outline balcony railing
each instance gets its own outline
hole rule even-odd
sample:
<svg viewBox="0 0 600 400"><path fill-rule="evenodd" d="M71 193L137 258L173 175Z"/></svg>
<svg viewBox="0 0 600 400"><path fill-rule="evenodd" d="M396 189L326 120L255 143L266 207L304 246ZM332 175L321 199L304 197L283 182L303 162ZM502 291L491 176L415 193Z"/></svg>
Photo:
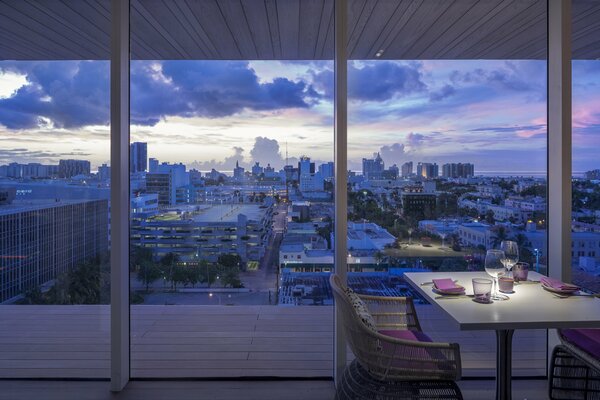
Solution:
<svg viewBox="0 0 600 400"><path fill-rule="evenodd" d="M132 305L131 310L131 377L168 378L231 377L331 377L333 372L333 306L302 306L292 307L264 306ZM7 305L0 308L0 378L108 378L110 373L109 305L43 306ZM423 329L436 341L460 342L465 376L493 376L495 368L495 339L490 332L461 332L456 330L449 320L430 305L418 305L418 313ZM513 361L514 375L529 376L544 375L546 366L546 332L541 330L531 331L517 331L514 338Z"/></svg>

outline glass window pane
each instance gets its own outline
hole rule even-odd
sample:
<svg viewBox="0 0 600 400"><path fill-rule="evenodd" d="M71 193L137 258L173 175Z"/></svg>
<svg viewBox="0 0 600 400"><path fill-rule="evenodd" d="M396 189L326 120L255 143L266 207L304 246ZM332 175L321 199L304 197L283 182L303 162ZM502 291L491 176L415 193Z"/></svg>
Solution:
<svg viewBox="0 0 600 400"><path fill-rule="evenodd" d="M517 1L513 7L498 7L495 2L395 1L365 2L365 7L349 7L351 60L348 64L349 133L348 138L349 190L348 216L349 284L361 293L414 297L419 317L426 333L439 342L458 342L461 346L464 376L493 376L495 368L495 338L493 332L463 332L453 329L452 321L428 304L403 279L405 271L441 271L448 277L459 271L484 271L485 253L508 240L517 242L520 261L527 262L531 270L546 271L546 179L547 175L546 76L546 1ZM515 349L531 361L513 360L514 375L546 375L546 331L517 331L514 342Z"/></svg>
<svg viewBox="0 0 600 400"><path fill-rule="evenodd" d="M333 214L332 43L332 0L289 2L221 2L210 1L164 2L142 0L132 3L131 132L130 170L131 204L132 377L146 377L333 376L333 306L327 278L334 265L330 234Z"/></svg>
<svg viewBox="0 0 600 400"><path fill-rule="evenodd" d="M600 166L597 155L600 144L600 96L598 90L600 79L600 44L597 38L596 17L600 11L600 7L595 1L575 0L573 4L573 39L572 43L573 59L572 99L573 103L572 120L572 167L573 171L572 196L572 281L586 290L595 293L600 292L600 281L598 277L600 272Z"/></svg>
<svg viewBox="0 0 600 400"><path fill-rule="evenodd" d="M0 8L0 304L0 378L108 378L110 374L109 306L110 302L110 179L109 58L110 6L109 2L68 0L60 2L36 1L2 1Z"/></svg>

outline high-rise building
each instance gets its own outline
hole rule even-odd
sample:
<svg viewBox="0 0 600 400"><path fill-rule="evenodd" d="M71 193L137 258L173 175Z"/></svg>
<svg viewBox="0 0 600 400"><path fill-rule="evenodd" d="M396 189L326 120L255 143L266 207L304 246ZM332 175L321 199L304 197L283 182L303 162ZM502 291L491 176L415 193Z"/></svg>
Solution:
<svg viewBox="0 0 600 400"><path fill-rule="evenodd" d="M156 173L158 170L159 162L160 161L154 158L150 158L149 161L149 170L148 172L152 173Z"/></svg>
<svg viewBox="0 0 600 400"><path fill-rule="evenodd" d="M106 164L102 164L102 165L98 167L98 176L101 181L106 181L110 180L111 174L111 167Z"/></svg>
<svg viewBox="0 0 600 400"><path fill-rule="evenodd" d="M330 162L323 164L322 164L318 167L318 171L324 179L333 178L335 173L334 164L335 163L330 161Z"/></svg>
<svg viewBox="0 0 600 400"><path fill-rule="evenodd" d="M244 176L245 169L244 168L239 166L239 161L236 161L236 165L233 171L233 176L234 180L239 181L243 180Z"/></svg>
<svg viewBox="0 0 600 400"><path fill-rule="evenodd" d="M263 167L261 167L259 162L255 162L255 165L253 165L251 171L253 176L258 176L263 173L264 170Z"/></svg>
<svg viewBox="0 0 600 400"><path fill-rule="evenodd" d="M147 158L147 143L143 142L133 142L130 146L130 173L142 172L146 171L148 166Z"/></svg>
<svg viewBox="0 0 600 400"><path fill-rule="evenodd" d="M413 174L413 162L411 161L409 162L405 162L401 167L401 176L404 177L408 177Z"/></svg>
<svg viewBox="0 0 600 400"><path fill-rule="evenodd" d="M108 235L109 217L107 200L77 201L60 201L51 200L20 205L16 203L2 206L0 212L0 303L13 298L28 290L43 284L70 270L79 263L104 252L108 251Z"/></svg>
<svg viewBox="0 0 600 400"><path fill-rule="evenodd" d="M310 161L310 158L306 156L302 156L299 161L298 164L298 170L299 178L304 174L314 174L315 172L315 163Z"/></svg>
<svg viewBox="0 0 600 400"><path fill-rule="evenodd" d="M158 201L160 206L171 206L185 201L187 197L186 191L184 188L188 187L190 183L189 179L189 175L186 171L186 167L183 163L175 164L170 164L165 162L157 166L155 173L150 173L146 174L146 191L149 193L158 193Z"/></svg>
<svg viewBox="0 0 600 400"><path fill-rule="evenodd" d="M365 179L380 179L382 174L384 170L384 163L379 153L375 154L373 159L369 159L363 158L362 161L362 167L363 175Z"/></svg>
<svg viewBox="0 0 600 400"><path fill-rule="evenodd" d="M81 175L90 175L90 161L85 160L66 159L68 160L59 160L59 178L70 178L74 176Z"/></svg>
<svg viewBox="0 0 600 400"><path fill-rule="evenodd" d="M418 162L417 167L416 175L423 178L430 179L437 178L439 175L439 168L437 164L438 163L424 163Z"/></svg>
<svg viewBox="0 0 600 400"><path fill-rule="evenodd" d="M474 165L470 163L447 163L442 166L442 176L446 178L465 178L474 176Z"/></svg>

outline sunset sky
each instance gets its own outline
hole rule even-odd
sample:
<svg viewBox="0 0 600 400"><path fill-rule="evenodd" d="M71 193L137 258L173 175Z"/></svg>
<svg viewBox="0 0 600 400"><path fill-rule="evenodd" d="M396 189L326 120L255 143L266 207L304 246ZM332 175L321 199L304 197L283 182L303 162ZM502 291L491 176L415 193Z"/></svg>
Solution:
<svg viewBox="0 0 600 400"><path fill-rule="evenodd" d="M360 160L379 151L387 165L409 162L473 162L477 172L540 172L546 169L546 65L544 61L357 61L349 63L349 168L360 171ZM190 168L231 170L236 161L248 166L255 161L281 167L285 161L286 142L290 161L304 154L319 162L333 160L333 63L320 61L294 62L270 61L229 62L219 61L131 61L131 130L132 141L148 141L149 156L163 161L187 163ZM15 162L56 163L59 158L88 158L94 167L109 160L109 64L103 61L9 62L0 62L0 164ZM573 70L574 172L600 168L597 154L600 147L600 61L576 61Z"/></svg>

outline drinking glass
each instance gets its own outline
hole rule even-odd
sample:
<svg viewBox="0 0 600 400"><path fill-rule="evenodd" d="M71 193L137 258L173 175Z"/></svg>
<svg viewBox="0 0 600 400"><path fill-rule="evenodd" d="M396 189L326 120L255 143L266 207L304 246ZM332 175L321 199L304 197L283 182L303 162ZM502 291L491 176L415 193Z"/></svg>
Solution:
<svg viewBox="0 0 600 400"><path fill-rule="evenodd" d="M492 277L494 281L494 289L492 297L493 300L499 301L508 299L508 297L499 295L498 290L498 284L497 282L499 273L504 273L506 269L504 265L505 253L501 250L488 250L486 254L485 261L485 269L486 273Z"/></svg>
<svg viewBox="0 0 600 400"><path fill-rule="evenodd" d="M491 303L491 294L493 282L492 280L483 278L473 278L472 281L474 293L474 300L481 303Z"/></svg>
<svg viewBox="0 0 600 400"><path fill-rule="evenodd" d="M517 243L514 241L502 241L500 246L500 250L504 251L505 257L503 261L504 265L509 272L509 276L512 268L519 260L519 249Z"/></svg>

